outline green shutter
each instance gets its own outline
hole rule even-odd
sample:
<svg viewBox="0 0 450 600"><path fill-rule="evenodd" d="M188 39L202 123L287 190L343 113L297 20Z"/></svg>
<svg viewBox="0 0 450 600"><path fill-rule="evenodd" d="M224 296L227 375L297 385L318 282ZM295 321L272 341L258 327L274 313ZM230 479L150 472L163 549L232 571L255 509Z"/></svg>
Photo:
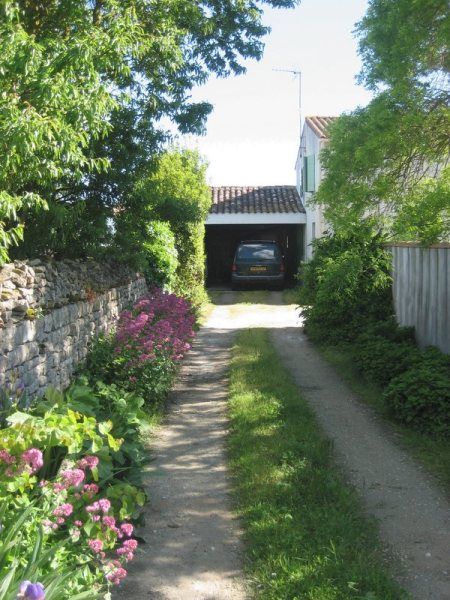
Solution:
<svg viewBox="0 0 450 600"><path fill-rule="evenodd" d="M310 192L315 192L315 154L305 157L306 175L306 184L305 191Z"/></svg>
<svg viewBox="0 0 450 600"><path fill-rule="evenodd" d="M307 179L306 175L307 167L307 159L305 156L303 159L302 178L302 191L305 192L306 190L306 183Z"/></svg>

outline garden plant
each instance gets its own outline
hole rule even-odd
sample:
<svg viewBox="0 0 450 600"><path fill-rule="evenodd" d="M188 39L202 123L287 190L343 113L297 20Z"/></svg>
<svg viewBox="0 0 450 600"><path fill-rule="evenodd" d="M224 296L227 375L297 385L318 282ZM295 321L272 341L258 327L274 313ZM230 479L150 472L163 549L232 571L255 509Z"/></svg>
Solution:
<svg viewBox="0 0 450 600"><path fill-rule="evenodd" d="M127 574L127 563L133 559L138 543L133 535L134 525L141 517L141 509L147 499L141 483L141 469L146 456L141 428L149 413L159 407L171 386L179 362L191 343L195 318L190 303L177 296L153 287L151 292L120 315L116 330L108 337L95 341L86 364L70 388L64 392L49 388L43 399L24 398L22 387L17 384L2 393L2 419L0 436L0 599L5 600L20 598L32 600L77 600L108 597L111 586L118 585Z"/></svg>

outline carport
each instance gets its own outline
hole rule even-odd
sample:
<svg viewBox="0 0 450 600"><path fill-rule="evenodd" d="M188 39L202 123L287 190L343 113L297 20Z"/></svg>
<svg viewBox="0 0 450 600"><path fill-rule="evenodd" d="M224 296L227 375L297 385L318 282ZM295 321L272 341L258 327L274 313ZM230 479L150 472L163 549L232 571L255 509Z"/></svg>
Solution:
<svg viewBox="0 0 450 600"><path fill-rule="evenodd" d="M239 242L245 240L273 240L279 242L285 256L287 277L291 281L298 267L299 261L303 259L304 239L304 230L306 222L306 214L295 186L232 187L231 186L212 187L212 205L206 223L207 284L229 284L234 253Z"/></svg>

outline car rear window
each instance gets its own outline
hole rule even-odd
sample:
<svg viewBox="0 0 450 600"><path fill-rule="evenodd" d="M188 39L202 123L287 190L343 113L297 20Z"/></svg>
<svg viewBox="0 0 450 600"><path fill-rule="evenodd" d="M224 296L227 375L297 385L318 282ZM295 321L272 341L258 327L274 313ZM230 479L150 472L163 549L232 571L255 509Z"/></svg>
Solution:
<svg viewBox="0 0 450 600"><path fill-rule="evenodd" d="M237 252L237 259L246 260L275 260L280 258L280 252L278 247L274 244L268 244L257 243L253 244L247 244L239 246Z"/></svg>

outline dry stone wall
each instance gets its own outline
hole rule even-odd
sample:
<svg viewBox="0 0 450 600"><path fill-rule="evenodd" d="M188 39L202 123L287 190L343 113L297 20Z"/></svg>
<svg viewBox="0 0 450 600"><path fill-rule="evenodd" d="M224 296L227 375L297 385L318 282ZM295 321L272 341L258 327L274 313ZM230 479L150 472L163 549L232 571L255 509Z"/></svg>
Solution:
<svg viewBox="0 0 450 600"><path fill-rule="evenodd" d="M25 386L25 390L32 395L41 395L49 385L64 389L70 383L70 379L78 363L84 359L91 339L112 327L120 311L145 294L147 290L145 279L121 265L88 261L32 261L10 263L0 269L0 387Z"/></svg>

